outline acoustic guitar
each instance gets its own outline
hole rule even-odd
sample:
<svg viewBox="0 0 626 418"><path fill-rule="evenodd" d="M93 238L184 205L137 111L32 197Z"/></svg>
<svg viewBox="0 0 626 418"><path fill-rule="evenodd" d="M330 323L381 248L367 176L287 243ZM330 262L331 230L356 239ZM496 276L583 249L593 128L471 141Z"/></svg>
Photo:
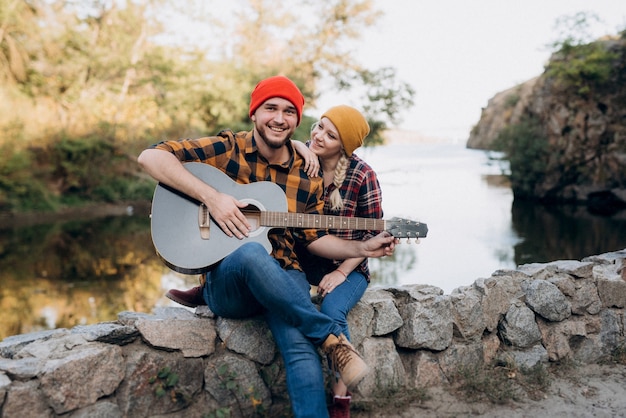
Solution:
<svg viewBox="0 0 626 418"><path fill-rule="evenodd" d="M243 184L238 184L220 170L208 164L192 162L184 164L185 168L197 177L217 190L248 204L242 211L253 228L248 237L241 240L235 237L228 237L212 219L205 205L161 183L157 184L153 197L151 213L151 231L153 243L159 256L171 269L184 274L197 274L209 271L213 266L245 243L253 241L260 243L271 253L272 249L268 236L270 230L276 228L302 228L386 231L397 238L417 239L427 237L428 228L425 223L398 218L393 218L389 220L296 213L287 213L287 199L284 192L277 184L266 181Z"/></svg>

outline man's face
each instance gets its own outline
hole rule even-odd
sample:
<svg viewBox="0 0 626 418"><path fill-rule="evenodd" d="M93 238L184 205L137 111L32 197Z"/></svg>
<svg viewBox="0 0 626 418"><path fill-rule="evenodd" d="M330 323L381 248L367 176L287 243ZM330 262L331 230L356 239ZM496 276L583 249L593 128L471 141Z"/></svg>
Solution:
<svg viewBox="0 0 626 418"><path fill-rule="evenodd" d="M250 119L254 122L255 137L265 142L269 147L278 149L282 147L292 136L298 124L298 117L296 107L289 101L285 99L276 97L268 99L260 106L257 109Z"/></svg>

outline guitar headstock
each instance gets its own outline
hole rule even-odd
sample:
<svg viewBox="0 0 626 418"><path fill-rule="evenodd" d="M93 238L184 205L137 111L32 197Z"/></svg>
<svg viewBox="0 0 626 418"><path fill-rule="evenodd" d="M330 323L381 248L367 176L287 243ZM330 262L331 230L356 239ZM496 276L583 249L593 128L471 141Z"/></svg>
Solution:
<svg viewBox="0 0 626 418"><path fill-rule="evenodd" d="M429 229L425 223L395 217L386 221L386 230L396 238L405 238L409 239L413 238L417 239L426 237Z"/></svg>

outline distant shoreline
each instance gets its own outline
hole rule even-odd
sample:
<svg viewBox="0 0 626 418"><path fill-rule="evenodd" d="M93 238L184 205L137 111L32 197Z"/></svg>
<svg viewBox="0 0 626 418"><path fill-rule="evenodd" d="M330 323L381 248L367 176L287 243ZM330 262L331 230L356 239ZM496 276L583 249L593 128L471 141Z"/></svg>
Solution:
<svg viewBox="0 0 626 418"><path fill-rule="evenodd" d="M425 143L454 143L458 141L448 138L429 136L424 135L416 131L397 129L389 129L384 131L383 136L387 145L394 144L402 144Z"/></svg>
<svg viewBox="0 0 626 418"><path fill-rule="evenodd" d="M9 229L19 227L24 227L57 222L76 220L83 220L111 216L121 216L142 215L149 216L151 203L150 201L138 200L140 201L133 201L113 203L90 204L85 206L68 208L64 208L58 211L44 212L12 213L4 212L0 212L0 229Z"/></svg>

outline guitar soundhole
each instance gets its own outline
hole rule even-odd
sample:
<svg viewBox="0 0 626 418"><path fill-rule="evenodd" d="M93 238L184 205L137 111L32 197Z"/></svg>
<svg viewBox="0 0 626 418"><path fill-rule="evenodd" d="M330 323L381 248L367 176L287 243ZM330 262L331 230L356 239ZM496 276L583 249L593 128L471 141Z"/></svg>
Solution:
<svg viewBox="0 0 626 418"><path fill-rule="evenodd" d="M241 211L247 219L250 224L252 228L251 235L256 235L255 232L260 231L261 225L261 210L256 206L252 204L248 204L248 206Z"/></svg>

